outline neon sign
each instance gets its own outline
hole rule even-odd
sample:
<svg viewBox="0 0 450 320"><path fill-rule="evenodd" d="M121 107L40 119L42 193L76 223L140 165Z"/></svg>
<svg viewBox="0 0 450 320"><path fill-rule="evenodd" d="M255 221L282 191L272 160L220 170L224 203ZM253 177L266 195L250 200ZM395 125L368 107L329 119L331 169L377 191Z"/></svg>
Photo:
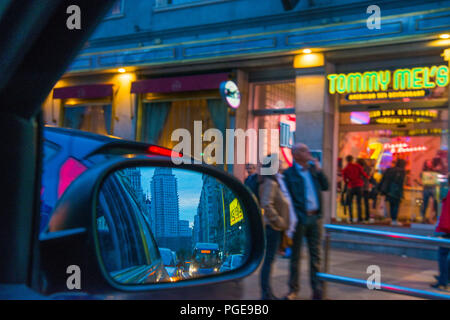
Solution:
<svg viewBox="0 0 450 320"><path fill-rule="evenodd" d="M368 112L372 123L372 119L375 123L384 124L398 124L421 123L428 123L437 118L438 114L435 110L424 110L402 109L395 110L377 110Z"/></svg>
<svg viewBox="0 0 450 320"><path fill-rule="evenodd" d="M405 143L391 144L387 143L385 144L384 145L384 149L390 149L391 154L398 153L406 153L422 151L426 151L428 147L424 146L416 146L412 147Z"/></svg>
<svg viewBox="0 0 450 320"><path fill-rule="evenodd" d="M427 89L432 89L436 87L446 87L449 83L449 68L445 65L439 65L441 66L421 67L409 69L397 69L392 72L390 70L359 72L344 74L331 74L327 76L329 83L329 93L332 94L378 92L384 92L387 98L419 97L425 95ZM387 91L390 87L394 90L407 90L402 93L391 92ZM413 91L423 89L422 91ZM355 96L354 100L359 97Z"/></svg>

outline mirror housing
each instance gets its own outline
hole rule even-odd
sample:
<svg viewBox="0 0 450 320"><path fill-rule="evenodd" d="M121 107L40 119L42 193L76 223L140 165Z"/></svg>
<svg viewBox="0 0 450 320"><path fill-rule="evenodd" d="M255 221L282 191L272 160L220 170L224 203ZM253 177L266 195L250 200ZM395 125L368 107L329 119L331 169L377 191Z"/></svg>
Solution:
<svg viewBox="0 0 450 320"><path fill-rule="evenodd" d="M183 297L189 298L185 293L187 288L234 281L249 275L257 269L264 255L265 244L264 231L261 212L253 194L239 180L227 173L212 166L201 164L185 164L175 165L170 158L162 157L135 156L131 158L123 157L117 157L89 169L74 181L59 201L49 223L46 231L40 235L41 268L40 285L42 293L48 294L59 292L73 292L74 288L88 293L101 294L118 291L133 292L159 293L163 290L169 290L184 289ZM96 208L97 196L103 182L109 174L120 169L145 166L178 168L203 173L215 178L232 190L238 197L243 209L245 217L248 221L248 236L250 240L247 259L243 265L236 269L226 273L218 274L208 277L191 279L174 283L158 283L135 285L121 284L113 280L103 265L98 242L96 238ZM79 268L80 282L77 284L77 269ZM183 261L183 265L188 268L188 264ZM205 293L205 299L209 294Z"/></svg>

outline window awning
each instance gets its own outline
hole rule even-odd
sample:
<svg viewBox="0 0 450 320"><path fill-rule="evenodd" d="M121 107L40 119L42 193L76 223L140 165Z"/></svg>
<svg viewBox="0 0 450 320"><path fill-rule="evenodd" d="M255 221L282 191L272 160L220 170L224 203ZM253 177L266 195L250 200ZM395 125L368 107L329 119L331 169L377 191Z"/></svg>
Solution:
<svg viewBox="0 0 450 320"><path fill-rule="evenodd" d="M53 91L53 99L69 99L73 98L84 99L91 99L108 97L113 95L113 84L92 84L90 85L83 85L66 87L56 88Z"/></svg>
<svg viewBox="0 0 450 320"><path fill-rule="evenodd" d="M131 93L163 93L178 92L195 91L206 90L219 89L221 82L228 80L228 73L218 73L216 74L208 74L188 76L164 78L141 80L133 82L131 88Z"/></svg>

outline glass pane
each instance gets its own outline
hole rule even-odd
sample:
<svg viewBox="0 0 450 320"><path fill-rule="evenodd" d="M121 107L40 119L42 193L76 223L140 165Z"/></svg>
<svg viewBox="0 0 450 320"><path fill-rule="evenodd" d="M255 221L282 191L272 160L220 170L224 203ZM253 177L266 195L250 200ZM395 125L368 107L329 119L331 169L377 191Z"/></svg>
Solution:
<svg viewBox="0 0 450 320"><path fill-rule="evenodd" d="M277 109L294 108L295 104L295 82L289 82L285 83L263 84L254 86L254 109Z"/></svg>
<svg viewBox="0 0 450 320"><path fill-rule="evenodd" d="M84 105L82 106L75 106L65 107L64 112L64 122L63 126L67 128L77 129L94 133L102 134L106 135L108 134L112 134L111 129L111 124L112 110L111 105Z"/></svg>

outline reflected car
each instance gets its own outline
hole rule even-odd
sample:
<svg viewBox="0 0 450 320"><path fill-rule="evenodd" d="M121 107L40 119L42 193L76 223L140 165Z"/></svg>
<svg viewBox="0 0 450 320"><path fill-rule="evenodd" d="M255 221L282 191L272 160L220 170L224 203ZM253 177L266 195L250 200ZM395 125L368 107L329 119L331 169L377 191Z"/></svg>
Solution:
<svg viewBox="0 0 450 320"><path fill-rule="evenodd" d="M167 248L159 248L159 252L160 252L165 269L170 278L170 281L173 282L178 281L184 279L183 273L182 269L178 267L175 253L171 250Z"/></svg>
<svg viewBox="0 0 450 320"><path fill-rule="evenodd" d="M220 272L224 272L233 270L239 268L244 262L244 255L240 254L234 254L228 256L225 261L220 268Z"/></svg>

